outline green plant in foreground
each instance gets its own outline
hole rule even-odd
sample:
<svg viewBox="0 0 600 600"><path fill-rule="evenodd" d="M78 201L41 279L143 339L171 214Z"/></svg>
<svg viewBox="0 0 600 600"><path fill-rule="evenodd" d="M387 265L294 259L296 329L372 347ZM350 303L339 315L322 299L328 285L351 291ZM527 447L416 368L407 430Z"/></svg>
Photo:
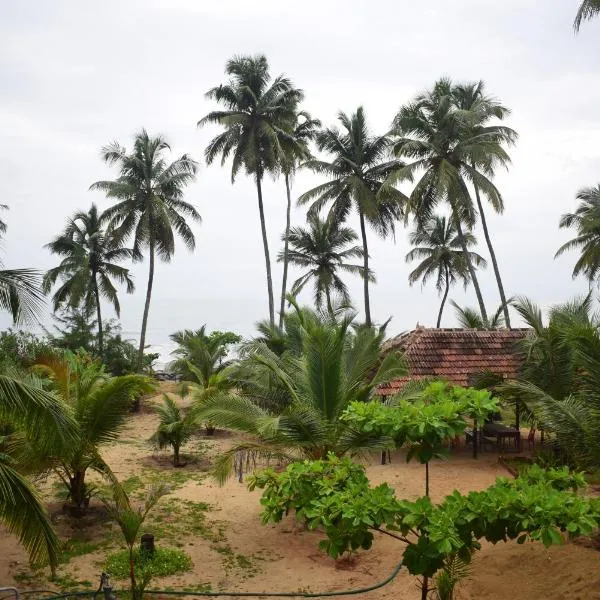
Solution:
<svg viewBox="0 0 600 600"><path fill-rule="evenodd" d="M143 572L149 574L154 577L163 577L190 570L192 566L192 562L189 556L182 551L177 549L167 548L156 548L152 556L146 556L138 549L133 550L134 569L138 572ZM127 579L130 575L130 555L129 550L123 550L108 555L104 567L106 571L112 577L116 579Z"/></svg>
<svg viewBox="0 0 600 600"><path fill-rule="evenodd" d="M292 463L282 474L269 469L251 479L250 487L263 489L263 522L278 522L291 511L305 521L310 529L322 528L327 537L319 545L334 558L351 551L371 548L375 531L384 533L405 544L402 563L412 575L422 576L422 600L427 599L428 579L447 567L456 556L465 563L470 563L473 553L478 550L482 539L494 543L516 539L519 544L529 540L539 540L546 546L563 543L563 534L573 537L588 535L600 526L600 500L581 496L566 488L577 490L583 480L581 475L537 469L525 472L517 479L498 478L495 484L485 490L464 495L455 491L436 506L426 496L415 501L399 500L388 483L371 488L363 467L354 464L347 458L340 459L330 454L327 460Z"/></svg>

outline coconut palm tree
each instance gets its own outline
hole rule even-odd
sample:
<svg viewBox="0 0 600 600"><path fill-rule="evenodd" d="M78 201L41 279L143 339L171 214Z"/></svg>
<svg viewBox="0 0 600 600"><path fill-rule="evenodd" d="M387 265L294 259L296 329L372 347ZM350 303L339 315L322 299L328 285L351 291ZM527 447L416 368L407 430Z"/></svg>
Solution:
<svg viewBox="0 0 600 600"><path fill-rule="evenodd" d="M178 374L186 381L197 379L202 386L208 386L211 377L224 369L230 363L226 359L230 345L241 342L241 337L231 332L214 331L209 334L206 330L205 324L199 330L184 330L173 333L169 337L178 346L170 353L177 357L169 366L170 370ZM190 370L190 364L194 367L194 371ZM198 369L200 374L195 373Z"/></svg>
<svg viewBox="0 0 600 600"><path fill-rule="evenodd" d="M0 519L10 532L17 535L20 542L28 552L32 563L48 563L53 572L58 564L61 550L59 541L53 529L51 521L38 493L24 476L13 455L22 443L22 438L37 439L39 445L49 452L55 452L70 446L74 438L75 424L71 415L65 411L61 400L54 394L42 389L30 379L0 374L0 421L9 425L14 434L0 438Z"/></svg>
<svg viewBox="0 0 600 600"><path fill-rule="evenodd" d="M43 436L38 436L23 447L17 461L23 468L35 473L55 473L63 483L75 514L81 514L89 503L93 490L85 481L88 469L94 470L118 487L118 481L101 455L99 448L103 445L114 441L118 436L135 399L154 390L154 385L148 378L138 375L111 377L105 374L102 364L67 351L63 354L41 357L33 368L41 377L46 378L51 390L62 399L62 409L66 415L73 415L75 422L72 440L69 444L57 449L47 447L42 441Z"/></svg>
<svg viewBox="0 0 600 600"><path fill-rule="evenodd" d="M579 32L580 27L583 21L590 20L600 14L600 0L583 0L579 8L575 18L573 26L576 32Z"/></svg>
<svg viewBox="0 0 600 600"><path fill-rule="evenodd" d="M354 231L338 222L327 219L323 220L316 214L310 214L308 218L308 228L296 227L290 230L287 241L292 248L288 251L288 257L291 264L308 270L295 281L292 287L291 294L295 296L312 280L314 284L316 308L321 309L325 298L327 310L332 313L333 309L331 298L335 292L345 304L350 302L350 296L346 286L337 271L363 275L363 266L346 262L352 258L363 259L363 247L352 244L359 238ZM279 255L278 260L285 261L285 251ZM369 281L374 281L372 274Z"/></svg>
<svg viewBox="0 0 600 600"><path fill-rule="evenodd" d="M169 164L165 153L171 149L162 136L152 137L143 129L135 137L132 153L114 141L102 149L102 157L107 164L119 166L120 175L116 180L95 182L90 189L104 191L108 197L117 201L105 211L104 215L114 230L116 238L124 240L133 235L133 260L141 260L144 248L148 247L149 261L149 272L138 353L138 368L141 368L146 339L146 332L154 277L155 259L156 254L164 261L170 261L175 251L175 233L179 236L189 250L193 251L195 247L195 237L186 219L201 221L200 215L194 207L183 200L185 187L195 180L197 163L186 153Z"/></svg>
<svg viewBox="0 0 600 600"><path fill-rule="evenodd" d="M490 139L495 137L495 144L508 146L514 144L517 138L517 133L510 128L496 124L489 124L493 120L502 120L510 114L510 110L502 105L495 99L485 94L485 85L483 81L472 83L455 85L453 89L453 96L458 110L464 112L463 117L470 128L472 137L482 134L488 143ZM502 280L496 256L491 239L478 184L473 184L478 212L493 268L499 292L501 302L504 307L504 319L506 327L510 328L510 314ZM500 215L504 209L502 199L495 196L487 199L492 201L492 208ZM481 155L478 160L485 162L491 159L492 167L495 157L495 151L488 155L484 144L481 144ZM470 165L476 169L475 156ZM508 161L504 156L504 161L499 164L504 167Z"/></svg>
<svg viewBox="0 0 600 600"><path fill-rule="evenodd" d="M461 244L470 278L475 290L481 315L486 321L487 313L474 266L470 259L464 231L474 229L477 213L469 187L470 183L478 187L479 193L486 197L493 206L502 206L502 196L491 180L496 166L507 164L509 157L499 141L495 130L491 133L472 127L472 117L457 109L453 92L454 88L450 79L441 79L433 87L400 109L395 118L393 127L395 136L394 153L412 161L397 173L399 177L412 177L419 173L419 179L409 198L408 208L420 224L431 218L437 205L443 202L447 203Z"/></svg>
<svg viewBox="0 0 600 600"><path fill-rule="evenodd" d="M314 140L318 129L321 127L321 121L312 118L308 112L300 111L296 116L296 123L288 138L283 138L283 148L284 152L281 164L285 182L287 199L286 226L283 237L284 243L282 258L278 258L283 262L282 288L279 317L279 328L283 327L285 311L285 300L287 293L288 257L289 243L288 237L291 224L291 186L294 175L299 165L311 157L309 142Z"/></svg>
<svg viewBox="0 0 600 600"><path fill-rule="evenodd" d="M580 249L580 255L573 270L573 279L583 273L591 283L597 279L600 271L600 185L581 189L576 196L580 203L575 212L565 214L560 218L559 228L575 228L578 235L561 246L555 254L555 258L572 249Z"/></svg>
<svg viewBox="0 0 600 600"><path fill-rule="evenodd" d="M44 275L43 288L47 294L58 280L62 283L53 296L53 307L55 311L64 306L75 308L83 306L85 314L90 315L95 311L98 329L98 354L103 357L103 328L100 297L102 296L109 301L118 316L120 316L120 305L116 288L112 280L125 285L127 293L134 293L134 284L128 269L116 263L132 258L133 250L122 247L122 239L112 230L106 228L107 220L105 216L100 214L94 203L88 212L77 212L70 218L64 231L45 247L52 253L64 257L58 266L51 269Z"/></svg>
<svg viewBox="0 0 600 600"><path fill-rule="evenodd" d="M181 446L191 438L197 428L194 412L193 410L185 410L179 407L175 401L167 394L163 394L163 405L155 408L159 418L159 424L157 430L149 440L161 449L170 446L173 450L173 463L174 467L181 467L180 452Z"/></svg>
<svg viewBox="0 0 600 600"><path fill-rule="evenodd" d="M225 71L230 81L207 91L206 97L224 106L224 110L212 111L198 122L199 128L211 123L220 125L225 129L211 141L205 151L206 160L209 165L220 155L222 166L231 154L232 158L231 178L232 184L241 169L254 178L257 190L259 212L266 268L270 322L275 323L274 301L270 258L263 204L262 183L265 173L275 173L282 169L282 165L289 165L290 153L284 153L284 142L293 143L291 132L296 125L297 106L303 97L302 91L294 87L289 79L281 75L274 79L270 76L268 62L264 55L252 56L236 56L227 62Z"/></svg>
<svg viewBox="0 0 600 600"><path fill-rule="evenodd" d="M363 250L363 272L365 321L368 327L372 324L369 293L369 258L366 227L367 222L380 236L385 237L395 232L395 223L403 214L406 196L388 182L389 176L403 165L400 161L386 159L391 145L388 136L374 136L369 132L363 107L359 107L351 116L340 111L338 118L343 130L329 128L317 134L316 139L318 149L332 155L331 162L314 159L307 161L306 166L319 174L327 176L329 180L301 195L298 201L302 205L312 201L309 213L318 214L325 205L330 204L329 220L343 222L354 208L359 217Z"/></svg>
<svg viewBox="0 0 600 600"><path fill-rule="evenodd" d="M215 466L215 475L222 483L231 473L237 460L238 469L244 457L273 456L288 460L303 458L324 458L330 451L338 455L353 454L372 449L381 449L390 445L392 440L376 435L364 435L338 418L351 401L369 399L377 385L390 381L406 373L405 364L397 353L388 353L382 359L382 345L385 338L385 326L377 329L364 326L351 328L354 316L324 315L300 309L291 298L295 310L294 317L298 326L298 334L301 346L298 352L286 351L279 357L263 345L257 345L246 361L246 367L252 366L254 370L254 386L245 385L241 392L206 402L197 415L225 428L244 432L250 436L247 440L237 443L219 457ZM273 383L287 395L286 409L275 412L264 407L264 399L273 395Z"/></svg>
<svg viewBox="0 0 600 600"><path fill-rule="evenodd" d="M198 331L186 330L174 333L169 337L179 346L171 353L178 357L169 365L170 370L180 374L183 379L180 392L182 396L190 396L194 401L196 405L201 405L207 398L211 398L231 388L232 384L226 372L231 362L227 357L230 345L241 342L242 337L232 332L213 331L208 335L204 324ZM215 427L208 421L205 425L207 435L214 435Z"/></svg>
<svg viewBox="0 0 600 600"><path fill-rule="evenodd" d="M443 310L451 286L458 281L462 281L466 287L469 280L469 273L465 263L462 245L453 222L445 217L434 216L421 227L417 227L409 234L409 240L413 248L406 256L406 262L421 260L419 264L409 275L409 283L412 285L420 280L423 286L431 277L435 278L437 293L443 293L442 300L438 314L436 327L440 327ZM470 260L478 267L486 267L486 261L478 254L470 251ZM468 247L476 246L476 239L471 233L465 233L465 241Z"/></svg>

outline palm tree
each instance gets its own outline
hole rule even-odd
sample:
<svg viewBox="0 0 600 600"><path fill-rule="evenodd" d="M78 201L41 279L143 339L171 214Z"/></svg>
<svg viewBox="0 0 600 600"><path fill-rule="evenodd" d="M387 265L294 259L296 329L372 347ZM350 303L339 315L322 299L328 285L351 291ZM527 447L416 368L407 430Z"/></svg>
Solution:
<svg viewBox="0 0 600 600"><path fill-rule="evenodd" d="M311 156L308 143L314 140L318 129L321 127L321 121L311 118L310 114L305 111L300 111L296 117L296 123L288 138L283 140L283 148L284 152L281 165L285 181L287 198L286 227L283 237L284 243L284 248L282 256L283 267L282 286L279 320L279 328L283 327L285 311L285 300L287 293L288 257L291 214L291 185L294 174L300 163L308 160Z"/></svg>
<svg viewBox="0 0 600 600"><path fill-rule="evenodd" d="M226 369L232 362L226 359L230 345L239 343L242 337L232 332L213 331L208 335L204 324L198 331L186 330L173 333L170 338L179 345L172 353L178 357L170 365L170 370L178 373L184 378L180 388L182 396L190 395L198 407L208 398L212 398L231 388L232 384L227 375ZM205 426L207 435L213 435L215 431L214 425L210 422L206 422Z"/></svg>
<svg viewBox="0 0 600 600"><path fill-rule="evenodd" d="M454 86L453 91L454 100L459 111L464 111L464 117L472 131L471 136L484 135L486 143L495 136L495 144L513 145L517 137L517 132L507 127L489 124L492 119L502 120L510 114L510 110L502 105L493 98L485 94L485 85L483 81ZM489 251L502 305L504 306L504 320L507 328L510 328L510 316L506 297L495 252L492 243L478 185L473 183L477 208L487 246ZM502 199L495 196L487 197L492 203L492 207L499 215L504 209ZM489 155L482 143L480 161L486 161L491 158L493 164L495 153ZM474 157L471 163L472 168L477 168ZM509 161L505 161L500 164L503 166Z"/></svg>
<svg viewBox="0 0 600 600"><path fill-rule="evenodd" d="M573 26L576 32L579 32L580 27L583 21L590 20L600 14L600 0L583 0L579 8L575 18Z"/></svg>
<svg viewBox="0 0 600 600"><path fill-rule="evenodd" d="M600 354L599 322L596 315L592 314L592 296L588 295L551 308L546 323L539 307L527 298L520 298L514 304L515 308L526 323L532 327L532 333L520 343L524 366L520 379L501 385L498 391L507 397L516 397L522 402L542 429L553 433L560 454L568 463L577 467L594 469L600 466Z"/></svg>
<svg viewBox="0 0 600 600"><path fill-rule="evenodd" d="M21 435L30 439L37 438L40 446L53 452L69 446L73 442L75 425L70 414L64 411L61 400L54 394L44 390L31 381L2 374L0 378L0 419L5 423L9 423L15 434L0 439L0 519L5 525L10 533L15 533L28 552L32 563L48 563L53 573L58 564L61 550L59 541L53 529L51 521L39 495L22 473L12 455L19 444Z"/></svg>
<svg viewBox="0 0 600 600"><path fill-rule="evenodd" d="M212 111L198 122L198 127L213 123L223 126L224 130L211 141L205 151L206 162L210 165L220 154L222 166L232 154L231 179L233 183L240 169L244 169L247 174L254 177L257 190L259 212L266 267L270 322L275 323L274 301L270 258L262 195L262 181L266 172L276 173L285 163L284 142L292 142L291 132L296 123L296 107L303 97L302 91L294 88L290 80L281 75L272 80L265 55L237 56L227 62L225 71L229 78L229 82L208 90L206 97L223 105L225 110Z"/></svg>
<svg viewBox="0 0 600 600"><path fill-rule="evenodd" d="M149 272L138 354L138 369L142 366L154 274L154 263L156 254L164 261L170 261L175 251L175 233L179 236L190 251L195 249L195 237L185 218L200 221L200 216L194 207L183 200L184 188L196 179L197 164L187 153L168 164L165 154L171 149L162 136L150 137L145 129L136 135L132 152L128 154L127 149L114 142L102 149L102 157L108 165L118 165L121 175L114 181L97 181L90 188L105 192L108 198L116 199L117 203L107 209L103 215L110 221L109 227L115 230L116 238L125 240L133 233L133 260L141 260L144 247L149 247Z"/></svg>
<svg viewBox="0 0 600 600"><path fill-rule="evenodd" d="M151 437L151 441L161 449L171 445L173 452L173 463L174 467L180 467L180 452L181 446L191 438L196 428L196 423L195 416L193 411L185 411L179 407L175 401L168 394L163 394L163 405L156 407L156 411L159 417L159 425L155 434Z"/></svg>
<svg viewBox="0 0 600 600"><path fill-rule="evenodd" d="M146 519L148 514L161 498L170 493L171 490L167 484L161 483L155 485L149 490L145 500L143 506L134 508L128 496L124 492L111 503L104 501L109 513L119 526L128 549L129 559L130 590L132 600L142 600L144 596L144 590L148 582L142 575L142 581L138 582L135 571L135 554L134 547L137 541L140 530Z"/></svg>
<svg viewBox="0 0 600 600"><path fill-rule="evenodd" d="M222 483L232 471L236 461L239 469L244 456L248 459L257 455L278 457L287 460L302 458L319 459L332 452L339 456L388 447L393 442L378 435L364 435L338 418L351 401L368 400L378 385L392 380L407 373L400 355L392 352L382 357L382 345L385 338L385 326L376 329L362 325L352 330L353 316L321 315L298 307L291 298L295 311L295 315L301 347L298 352L286 351L279 357L263 345L257 345L246 361L246 374L253 367L254 379L252 386L246 381L240 392L208 401L199 410L198 416L212 421L222 427L244 432L252 437L234 445L219 457L215 466L215 475ZM272 397L274 386L287 395L286 409L274 412L264 407L264 399Z"/></svg>
<svg viewBox="0 0 600 600"><path fill-rule="evenodd" d="M501 304L493 314L484 318L474 307L460 307L455 301L451 300L450 303L455 310L455 314L460 327L468 329L482 329L495 330L505 328L506 324L504 320L504 306ZM508 302L511 303L513 299L509 297Z"/></svg>
<svg viewBox="0 0 600 600"><path fill-rule="evenodd" d="M0 261L0 309L9 311L15 324L25 323L35 321L42 311L44 306L44 295L41 289L41 276L38 270L28 268L4 270ZM0 237L6 232L7 226L4 221L0 219ZM0 204L0 209L8 209L8 205Z"/></svg>
<svg viewBox="0 0 600 600"><path fill-rule="evenodd" d="M580 249L580 255L573 270L573 279L583 273L591 283L596 280L600 271L600 184L595 187L582 188L577 194L577 199L581 201L575 212L565 214L560 218L559 228L576 228L577 236L561 246L555 254L555 258L572 249Z"/></svg>
<svg viewBox="0 0 600 600"><path fill-rule="evenodd" d="M41 357L33 369L47 379L52 391L63 400L61 406L65 415L73 415L75 421L72 441L59 449L49 448L36 437L21 449L18 460L23 467L34 473L55 473L65 486L75 514L80 514L87 506L94 489L85 482L88 469L92 469L117 486L117 481L109 466L101 456L99 449L103 444L113 442L118 436L135 399L154 390L154 384L145 377L137 375L110 377L105 374L102 364L67 351L61 355Z"/></svg>
<svg viewBox="0 0 600 600"><path fill-rule="evenodd" d="M316 307L320 309L323 303L323 296L325 296L327 311L332 312L333 308L331 300L332 292L336 292L344 303L350 303L350 296L346 286L338 274L338 270L363 275L363 267L346 261L355 258L363 258L363 250L361 246L350 245L359 238L353 230L329 219L321 220L317 214L310 214L308 218L308 228L296 227L290 230L287 241L292 248L288 252L289 261L294 265L308 270L294 282L291 292L295 297L312 279L314 286ZM285 261L285 251L279 255L278 260ZM369 281L374 281L372 274Z"/></svg>
<svg viewBox="0 0 600 600"><path fill-rule="evenodd" d="M391 144L387 136L374 136L369 132L363 108L359 107L355 113L349 116L341 111L337 116L343 130L329 128L317 134L316 140L319 151L325 151L333 156L331 162L313 159L308 161L305 165L317 173L327 175L330 179L300 196L299 205L313 201L309 212L317 215L326 204L330 203L329 220L343 222L354 207L359 216L363 250L363 270L365 321L368 327L372 324L369 293L369 258L366 229L366 221L382 238L395 232L395 223L403 214L403 208L407 197L387 182L390 175L403 165L399 161L386 159Z"/></svg>
<svg viewBox="0 0 600 600"><path fill-rule="evenodd" d="M412 159L411 163L399 171L398 176L412 178L416 173L420 173L420 177L410 196L408 209L415 215L418 224L429 220L440 201L448 203L463 251L467 268L476 293L481 315L486 321L487 313L474 267L471 261L466 243L463 225L470 231L474 226L477 214L468 185L472 184L495 206L502 206L502 196L491 180L495 166L507 164L509 157L499 142L497 131L487 132L485 128L480 129L472 126L473 117L456 108L452 82L447 79L440 79L432 89L420 95L412 102L401 108L394 121L394 132L397 137L393 149L397 155Z"/></svg>
<svg viewBox="0 0 600 600"><path fill-rule="evenodd" d="M445 217L434 216L421 227L417 227L409 234L409 241L414 248L406 255L406 262L422 259L418 266L409 274L409 281L411 285L420 280L423 286L433 276L436 280L436 289L443 294L436 325L439 329L445 303L451 286L460 279L466 287L469 280L469 273L465 263L462 245L453 222ZM486 267L486 261L478 254L470 251L470 260L478 267ZM467 247L476 246L476 240L472 234L465 233L465 240Z"/></svg>
<svg viewBox="0 0 600 600"><path fill-rule="evenodd" d="M116 289L111 278L126 286L127 293L134 293L134 284L128 269L116 264L123 260L132 258L133 251L123 247L121 238L115 234L114 230L106 229L106 217L98 213L97 205L93 204L88 212L78 212L69 220L63 233L46 246L52 253L64 257L60 264L46 273L43 282L43 289L47 294L59 279L62 283L53 296L53 307L55 311L66 305L72 308L83 306L85 314L90 315L95 311L98 329L98 351L101 358L104 352L102 315L100 299L101 295L110 302L117 315L120 316L120 306Z"/></svg>
<svg viewBox="0 0 600 600"><path fill-rule="evenodd" d="M211 377L224 369L230 363L226 359L230 345L235 344L241 341L241 337L231 332L223 332L215 331L208 334L205 324L199 330L184 330L173 333L168 337L178 345L171 353L177 357L169 366L170 370L179 374L186 381L193 380L199 377L198 383L205 387L209 385ZM199 375L196 374L196 369L200 371ZM191 364L195 371L189 368Z"/></svg>

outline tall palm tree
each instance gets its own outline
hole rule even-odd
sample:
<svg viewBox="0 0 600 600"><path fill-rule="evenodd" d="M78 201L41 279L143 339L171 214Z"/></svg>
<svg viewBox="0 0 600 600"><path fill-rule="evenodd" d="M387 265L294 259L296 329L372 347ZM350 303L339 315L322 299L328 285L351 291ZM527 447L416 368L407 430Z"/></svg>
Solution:
<svg viewBox="0 0 600 600"><path fill-rule="evenodd" d="M584 274L591 283L595 281L600 273L600 184L595 187L582 188L576 196L580 203L575 212L565 214L560 218L559 228L576 228L577 236L561 246L555 254L555 258L572 249L580 249L580 256L573 269L573 279L580 274Z"/></svg>
<svg viewBox="0 0 600 600"><path fill-rule="evenodd" d="M141 260L143 248L147 247L149 254L149 272L138 353L138 368L141 368L146 339L146 333L154 276L156 254L164 261L170 261L175 251L175 233L179 236L189 250L193 251L195 247L195 237L186 218L198 221L202 219L194 207L183 200L185 188L196 179L197 163L186 153L169 164L165 153L171 149L162 136L152 137L143 129L135 137L132 153L114 142L102 149L102 157L107 164L119 166L120 176L114 181L97 181L90 188L105 192L108 198L115 199L117 203L107 209L104 214L118 238L125 240L133 234L133 260Z"/></svg>
<svg viewBox="0 0 600 600"><path fill-rule="evenodd" d="M53 296L53 307L55 311L65 305L74 308L82 306L88 316L95 310L98 329L98 354L103 357L103 329L100 296L108 300L119 317L120 305L116 288L111 278L126 286L127 293L134 293L134 284L127 269L116 263L132 258L133 250L122 247L122 239L112 230L106 228L107 220L105 216L100 214L94 203L88 212L77 212L70 218L64 231L46 246L52 253L64 257L60 264L46 273L43 282L43 289L47 294L59 279L62 283Z"/></svg>
<svg viewBox="0 0 600 600"><path fill-rule="evenodd" d="M262 183L265 173L275 173L281 169L285 159L283 142L292 142L291 132L296 122L296 109L303 96L302 91L294 87L289 79L281 75L274 79L270 76L268 62L264 55L252 56L236 56L227 62L225 71L230 81L207 91L206 97L224 106L225 110L212 111L198 122L198 128L212 123L220 125L225 129L211 141L205 151L206 162L210 165L220 154L222 166L232 155L231 179L233 184L240 168L255 179L266 268L270 323L275 323L274 301L270 258L262 195Z"/></svg>
<svg viewBox="0 0 600 600"><path fill-rule="evenodd" d="M305 165L317 173L327 176L329 180L301 195L298 202L304 204L313 201L309 212L316 214L326 205L330 203L329 220L343 222L352 210L356 210L359 216L363 250L363 270L365 321L368 326L372 324L369 293L369 257L366 228L366 222L382 237L395 233L395 221L402 217L406 196L388 182L389 176L403 164L399 161L387 159L391 143L387 136L374 136L369 132L363 107L359 107L351 116L340 111L338 118L343 130L329 128L317 134L316 139L318 149L332 155L331 162L313 159L308 161Z"/></svg>
<svg viewBox="0 0 600 600"><path fill-rule="evenodd" d="M332 452L339 456L388 447L392 441L377 434L366 435L338 418L351 401L363 401L369 399L377 386L407 373L401 355L391 352L382 357L382 345L385 338L385 326L377 329L364 326L352 329L353 315L337 319L333 315L321 316L311 311L300 310L294 302L301 346L297 353L289 351L278 357L265 346L257 346L247 359L255 372L254 386L242 386L242 392L206 402L197 415L227 428L245 432L251 436L222 453L215 464L215 476L223 482L234 470L234 462L253 455L276 456L288 460L302 458L319 459ZM272 380L288 397L283 411L272 411L264 407L264 399L272 395Z"/></svg>
<svg viewBox="0 0 600 600"><path fill-rule="evenodd" d="M510 110L491 97L485 94L485 85L483 81L473 83L455 85L453 89L453 96L458 110L464 112L463 117L472 131L471 135L475 137L480 134L485 136L487 144L495 136L495 143L501 145L513 145L517 137L517 132L507 127L495 124L490 124L490 120L502 120L510 114ZM504 319L506 327L510 328L510 316L505 292L496 256L491 239L478 184L473 183L476 203L498 288L501 302L504 307ZM501 198L487 196L492 202L492 207L499 215L503 212L504 206ZM481 153L479 160L485 162L491 159L492 167L495 157L494 152L490 155L486 152L485 145L481 143ZM471 163L472 168L477 168L474 157ZM504 166L508 161L500 163Z"/></svg>
<svg viewBox="0 0 600 600"><path fill-rule="evenodd" d="M333 292L337 293L343 303L350 303L350 296L346 286L338 274L339 270L363 276L363 266L346 262L352 258L363 259L363 247L352 244L359 238L354 231L338 222L330 219L323 220L316 214L310 214L308 218L308 228L296 227L291 229L286 241L291 247L288 252L289 261L294 265L308 270L294 282L291 292L295 296L312 280L314 284L316 307L320 309L323 303L323 296L325 296L327 310L332 313L333 309L331 298ZM277 257L281 261L285 261L285 250ZM370 281L374 281L374 277L370 276Z"/></svg>
<svg viewBox="0 0 600 600"><path fill-rule="evenodd" d="M406 261L422 260L419 264L409 275L409 281L411 285L420 280L423 286L431 277L435 278L436 288L439 293L443 293L442 300L438 314L436 327L440 327L443 310L451 286L460 280L467 286L469 279L469 274L464 258L461 241L458 237L456 229L452 221L436 215L421 227L417 227L409 234L409 241L414 248L406 255ZM478 253L470 252L470 259L476 267L486 267L486 262ZM476 238L470 233L465 233L465 241L468 247L476 246Z"/></svg>
<svg viewBox="0 0 600 600"><path fill-rule="evenodd" d="M418 96L410 103L401 108L394 121L395 138L394 153L413 161L398 172L400 177L412 177L419 172L420 177L409 198L409 209L415 216L418 223L423 223L431 217L437 205L442 202L447 202L461 243L471 281L474 287L482 317L487 320L487 313L474 267L470 259L463 229L471 230L475 225L477 214L469 188L469 184L474 184L493 206L501 206L503 198L491 179L498 164L507 164L509 157L498 140L497 131L490 133L472 128L462 111L457 110L453 94L453 85L449 79L440 79L432 89Z"/></svg>
<svg viewBox="0 0 600 600"><path fill-rule="evenodd" d="M600 14L600 0L583 0L579 8L575 18L573 26L576 32L579 32L580 27L583 21L590 20Z"/></svg>
<svg viewBox="0 0 600 600"><path fill-rule="evenodd" d="M283 140L283 148L284 152L281 164L282 171L284 175L287 199L286 226L283 238L284 242L284 248L282 257L283 269L281 299L279 317L279 328L283 327L285 311L285 300L287 293L288 257L289 243L288 237L291 223L291 187L293 176L299 165L311 157L308 143L315 138L317 131L321 126L321 121L311 118L310 114L305 111L300 111L296 116L296 123L288 138Z"/></svg>
<svg viewBox="0 0 600 600"><path fill-rule="evenodd" d="M48 562L53 572L58 564L61 550L59 541L53 529L50 517L44 507L40 496L23 474L12 455L21 435L30 439L36 438L41 447L54 452L69 446L73 442L75 424L71 415L65 412L60 398L54 394L44 390L30 380L2 374L0 378L0 419L14 429L15 434L0 439L0 519L6 526L9 532L17 535L21 543L29 553L32 564Z"/></svg>

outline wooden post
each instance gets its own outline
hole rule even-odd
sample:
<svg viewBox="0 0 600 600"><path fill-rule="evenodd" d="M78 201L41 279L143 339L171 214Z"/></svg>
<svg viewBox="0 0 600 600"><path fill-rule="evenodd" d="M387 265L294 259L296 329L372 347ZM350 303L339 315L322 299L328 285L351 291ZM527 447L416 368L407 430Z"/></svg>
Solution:
<svg viewBox="0 0 600 600"><path fill-rule="evenodd" d="M140 549L141 553L151 556L154 554L155 549L154 536L153 534L146 533L141 536L140 545Z"/></svg>

